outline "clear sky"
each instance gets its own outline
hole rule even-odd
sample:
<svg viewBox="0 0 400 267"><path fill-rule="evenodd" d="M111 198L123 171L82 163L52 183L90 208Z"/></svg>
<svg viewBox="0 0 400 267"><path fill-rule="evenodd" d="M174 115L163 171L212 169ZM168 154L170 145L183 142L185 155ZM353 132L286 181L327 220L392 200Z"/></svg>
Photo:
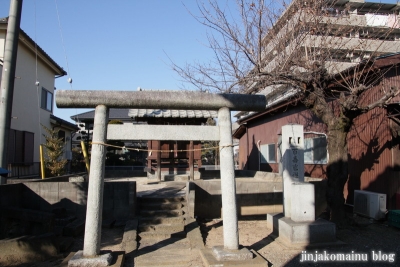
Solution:
<svg viewBox="0 0 400 267"><path fill-rule="evenodd" d="M168 56L179 65L183 66L185 62L191 63L195 61L206 62L210 61L213 55L211 50L206 47L206 28L200 24L190 15L189 11L198 14L198 8L195 0L119 0L115 1L107 0L24 0L21 23L21 28L62 67L68 72L68 76L56 79L56 89L71 89L71 85L67 81L70 76L73 80L72 90L135 90L139 87L146 89L157 89L176 90L182 87L181 78L170 68ZM83 109L58 109L54 107L54 115L70 121L70 116L87 111ZM0 0L0 17L8 16L10 0ZM222 5L234 5L235 1L231 0L217 0ZM386 3L394 3L398 0L385 0ZM56 2L61 25L60 31Z"/></svg>
<svg viewBox="0 0 400 267"><path fill-rule="evenodd" d="M62 67L68 72L68 76L56 79L56 89L72 89L67 81L69 76L73 79L72 90L135 90L139 87L146 89L158 89L177 90L183 86L178 75L170 68L169 57L182 66L185 62L202 61L208 61L212 56L211 52L206 46L206 29L195 20L189 13L187 9L195 13L198 11L195 0L121 0L116 1L106 0L24 0L21 23L21 28ZM71 122L70 116L87 111L83 109L58 109L55 106L53 114ZM0 0L0 17L8 16L10 0ZM61 35L57 13L56 2L61 25ZM63 42L65 47L64 53Z"/></svg>

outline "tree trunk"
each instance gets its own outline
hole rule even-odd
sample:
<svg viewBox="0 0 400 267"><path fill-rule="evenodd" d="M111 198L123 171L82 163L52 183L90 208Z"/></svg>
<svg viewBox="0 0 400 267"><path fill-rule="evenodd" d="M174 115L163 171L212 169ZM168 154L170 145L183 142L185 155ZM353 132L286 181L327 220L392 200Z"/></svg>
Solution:
<svg viewBox="0 0 400 267"><path fill-rule="evenodd" d="M330 220L339 226L345 224L346 224L345 204L344 193L343 195L344 186L348 178L348 164L347 137L347 125L344 125L342 118L338 118L328 125L328 145L329 159L327 169L328 184L326 194L327 203L330 209Z"/></svg>

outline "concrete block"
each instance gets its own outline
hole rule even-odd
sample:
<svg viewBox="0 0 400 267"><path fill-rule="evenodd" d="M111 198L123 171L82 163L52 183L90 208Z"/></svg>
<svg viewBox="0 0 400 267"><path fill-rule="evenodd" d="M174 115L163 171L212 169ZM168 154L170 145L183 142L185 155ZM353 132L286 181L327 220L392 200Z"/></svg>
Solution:
<svg viewBox="0 0 400 267"><path fill-rule="evenodd" d="M43 182L39 183L40 185L40 190L51 192L58 192L58 182Z"/></svg>
<svg viewBox="0 0 400 267"><path fill-rule="evenodd" d="M87 202L88 184L89 183L73 183L73 185L77 187L77 201L76 203L80 205L86 206ZM86 213L86 210L85 211Z"/></svg>
<svg viewBox="0 0 400 267"><path fill-rule="evenodd" d="M121 248L126 252L124 253L129 253L137 249L137 243L138 245L137 238L137 233L138 221L139 220L136 219L128 221L127 220L124 230L123 238L121 244Z"/></svg>
<svg viewBox="0 0 400 267"><path fill-rule="evenodd" d="M200 250L200 254L204 264L204 266L209 267L229 267L227 266L234 267L232 266L239 267L263 267L272 266L272 265L256 252L254 250L250 250L253 255L253 259L243 260L221 261L217 260L214 256L211 249L207 248Z"/></svg>
<svg viewBox="0 0 400 267"><path fill-rule="evenodd" d="M87 258L83 256L83 251L78 251L68 262L68 267L79 267L94 266L98 267L103 266L109 266L111 263L112 257L111 253L106 253L95 257Z"/></svg>
<svg viewBox="0 0 400 267"><path fill-rule="evenodd" d="M86 181L84 176L72 176L71 178L70 176L68 181L71 182L84 182Z"/></svg>
<svg viewBox="0 0 400 267"><path fill-rule="evenodd" d="M315 220L315 200L314 185L309 183L303 183L298 182L292 183L291 194L292 194L291 213L291 219L296 222L310 222Z"/></svg>
<svg viewBox="0 0 400 267"><path fill-rule="evenodd" d="M176 174L165 174L164 177L164 181L188 181L190 180L190 176L186 174L187 175L183 174L180 175Z"/></svg>
<svg viewBox="0 0 400 267"><path fill-rule="evenodd" d="M29 190L34 192L38 194L39 196L40 192L40 187L41 187L40 183L34 182L27 182L29 183L24 183L24 186L28 188L29 188Z"/></svg>
<svg viewBox="0 0 400 267"><path fill-rule="evenodd" d="M268 213L267 216L267 228L272 229L273 231L273 235L278 236L279 232L279 219L280 219L284 217L283 213L279 212L281 213Z"/></svg>
<svg viewBox="0 0 400 267"><path fill-rule="evenodd" d="M321 219L319 219L313 222L296 222L286 217L280 218L278 223L279 231L279 239L285 243L289 244L308 245L323 244L328 243L332 243L336 242L336 225L328 221Z"/></svg>
<svg viewBox="0 0 400 267"><path fill-rule="evenodd" d="M223 246L214 246L212 249L213 254L218 261L239 261L250 260L253 258L253 254L246 248L242 248L237 250L232 250L226 249L225 250Z"/></svg>
<svg viewBox="0 0 400 267"><path fill-rule="evenodd" d="M282 204L278 205L276 204L272 204L274 205L260 205L258 206L257 215L264 215L270 213L279 213L283 212L283 206Z"/></svg>
<svg viewBox="0 0 400 267"><path fill-rule="evenodd" d="M115 251L111 252L112 256L112 260L110 265L108 266L111 267L121 267L124 265L125 257L125 253L122 251ZM60 267L68 267L68 263L71 258L76 254L75 252L71 252L61 263L59 266ZM86 265L91 267L94 265Z"/></svg>
<svg viewBox="0 0 400 267"><path fill-rule="evenodd" d="M52 204L58 203L60 201L59 194L59 183L57 182L43 182L38 184L40 184L40 195L47 203Z"/></svg>
<svg viewBox="0 0 400 267"><path fill-rule="evenodd" d="M131 219L136 216L137 210L137 199L136 182L129 182L129 199L128 197L129 212L127 218L130 219Z"/></svg>
<svg viewBox="0 0 400 267"><path fill-rule="evenodd" d="M60 182L59 185L59 198L60 200L67 199L71 202L73 203L77 203L77 196L79 192L80 194L80 190L74 183Z"/></svg>
<svg viewBox="0 0 400 267"><path fill-rule="evenodd" d="M190 190L187 196L188 210L189 216L192 218L194 218L195 214L195 192L194 190Z"/></svg>
<svg viewBox="0 0 400 267"><path fill-rule="evenodd" d="M259 207L257 206L240 206L240 203L238 206L239 210L239 214L240 216L257 215L259 214Z"/></svg>
<svg viewBox="0 0 400 267"><path fill-rule="evenodd" d="M129 182L122 182L120 183L110 183L113 187L113 206L112 210L113 212L112 216L116 219L128 219L134 211L130 210L129 200L130 194L130 189ZM109 201L109 199L105 199L105 201Z"/></svg>
<svg viewBox="0 0 400 267"><path fill-rule="evenodd" d="M108 196L107 199L105 196L103 199L102 215L103 219L109 219L113 218L114 213L114 209L115 205L114 204L114 200L112 197Z"/></svg>
<svg viewBox="0 0 400 267"><path fill-rule="evenodd" d="M43 200L40 196L40 183L27 183L23 185L24 187L22 190L22 195L18 196L22 199L21 202L22 207L29 209L31 209L40 210L44 203L48 206L51 206L48 202ZM47 206L44 210L48 210Z"/></svg>

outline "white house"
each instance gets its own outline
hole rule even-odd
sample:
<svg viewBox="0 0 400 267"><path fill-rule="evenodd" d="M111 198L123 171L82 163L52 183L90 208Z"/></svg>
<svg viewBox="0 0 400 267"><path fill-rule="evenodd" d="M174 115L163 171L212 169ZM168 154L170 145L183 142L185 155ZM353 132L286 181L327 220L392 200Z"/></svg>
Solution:
<svg viewBox="0 0 400 267"><path fill-rule="evenodd" d="M43 125L49 128L59 127L60 131L60 137L64 137L65 145L65 158L71 159L71 132L77 130L76 126L53 115L53 108L55 84L55 78L64 76L66 73L47 53L34 42L24 31L20 30L16 68L12 113L11 131L9 135L8 158L9 169L12 177L16 174L13 166L22 163L30 168L29 175L33 175L37 168L40 160L39 153L39 146L45 142ZM3 65L3 62L8 18L2 18L0 21L0 76ZM39 85L35 84L39 81Z"/></svg>

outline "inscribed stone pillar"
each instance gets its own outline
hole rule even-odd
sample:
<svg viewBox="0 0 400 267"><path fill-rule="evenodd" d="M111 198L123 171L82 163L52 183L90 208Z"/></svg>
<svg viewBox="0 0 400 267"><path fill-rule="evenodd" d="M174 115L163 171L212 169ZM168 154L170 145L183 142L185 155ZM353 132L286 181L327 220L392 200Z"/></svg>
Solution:
<svg viewBox="0 0 400 267"><path fill-rule="evenodd" d="M291 191L291 187L294 182L304 182L304 142L303 125L297 125L293 124L291 125L286 125L282 127L282 147L283 189L283 199L284 213L285 217L291 218L291 205L292 199L295 199L300 196L293 196Z"/></svg>
<svg viewBox="0 0 400 267"><path fill-rule="evenodd" d="M104 181L105 167L106 147L100 143L106 143L107 139L107 133L108 117L109 109L104 105L98 105L95 110L92 145L91 154L91 162L89 178L89 184L87 201L87 205L85 229L83 257L93 257L99 255L100 251L102 214Z"/></svg>

